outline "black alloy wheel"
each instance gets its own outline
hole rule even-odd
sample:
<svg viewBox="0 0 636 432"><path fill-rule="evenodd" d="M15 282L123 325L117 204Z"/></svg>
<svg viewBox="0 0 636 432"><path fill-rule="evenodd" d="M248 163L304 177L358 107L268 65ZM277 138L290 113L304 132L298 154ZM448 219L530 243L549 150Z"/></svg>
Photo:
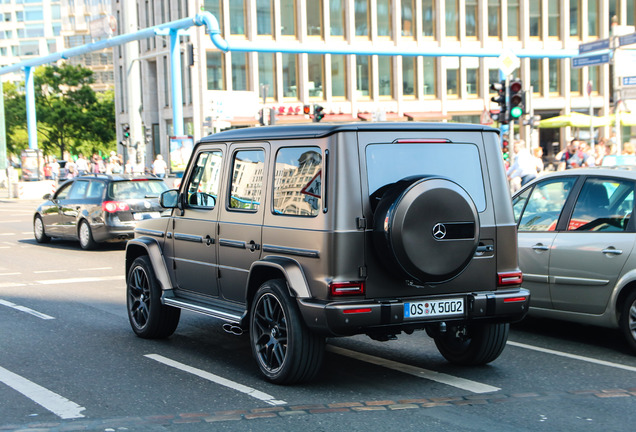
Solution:
<svg viewBox="0 0 636 432"><path fill-rule="evenodd" d="M272 382L280 384L290 384L310 380L316 375L320 368L324 354L324 338L311 333L303 322L296 304L289 294L284 280L272 280L265 283L260 287L252 304L250 319L250 337L253 354L261 371L266 378Z"/></svg>
<svg viewBox="0 0 636 432"><path fill-rule="evenodd" d="M127 282L127 310L132 329L139 337L151 339L165 338L173 334L177 327L179 322L181 309L161 304L161 289L155 275L148 256L143 255L135 259L129 271Z"/></svg>

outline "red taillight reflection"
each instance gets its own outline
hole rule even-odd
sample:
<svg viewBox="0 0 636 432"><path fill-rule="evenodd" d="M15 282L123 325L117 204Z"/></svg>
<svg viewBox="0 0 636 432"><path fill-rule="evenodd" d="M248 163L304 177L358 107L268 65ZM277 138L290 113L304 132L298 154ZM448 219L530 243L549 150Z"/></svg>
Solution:
<svg viewBox="0 0 636 432"><path fill-rule="evenodd" d="M498 273L498 285L501 286L514 285L518 285L522 283L523 279L521 271L516 272Z"/></svg>
<svg viewBox="0 0 636 432"><path fill-rule="evenodd" d="M517 297L505 298L503 301L504 303L508 303L523 302L527 300L527 297L523 296L521 297Z"/></svg>
<svg viewBox="0 0 636 432"><path fill-rule="evenodd" d="M354 309L347 309L343 310L343 313L346 314L350 314L367 313L371 312L371 308L356 308Z"/></svg>
<svg viewBox="0 0 636 432"><path fill-rule="evenodd" d="M130 210L130 208L128 204L124 202L116 201L106 201L102 203L102 209L107 212L110 213L114 213L120 211L126 211Z"/></svg>
<svg viewBox="0 0 636 432"><path fill-rule="evenodd" d="M364 282L332 282L330 285L330 289L331 295L335 296L352 295L357 295L364 294Z"/></svg>
<svg viewBox="0 0 636 432"><path fill-rule="evenodd" d="M448 139L439 138L432 138L428 139L398 139L394 142L399 143L447 143L452 142Z"/></svg>

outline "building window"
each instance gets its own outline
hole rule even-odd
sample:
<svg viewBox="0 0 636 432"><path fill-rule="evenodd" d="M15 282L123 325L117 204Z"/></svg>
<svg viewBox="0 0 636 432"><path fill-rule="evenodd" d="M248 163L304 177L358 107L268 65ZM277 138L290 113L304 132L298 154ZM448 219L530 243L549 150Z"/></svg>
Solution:
<svg viewBox="0 0 636 432"><path fill-rule="evenodd" d="M206 55L207 83L207 90L225 90L224 68L223 53L219 52L207 52Z"/></svg>
<svg viewBox="0 0 636 432"><path fill-rule="evenodd" d="M313 0L307 2L307 36L323 36L323 0Z"/></svg>
<svg viewBox="0 0 636 432"><path fill-rule="evenodd" d="M247 76L248 78L247 67L247 55L248 54L244 53L235 52L231 54L232 83L232 89L236 91L244 91L249 90Z"/></svg>
<svg viewBox="0 0 636 432"><path fill-rule="evenodd" d="M559 37L559 10L560 2L552 1L548 1L548 37Z"/></svg>
<svg viewBox="0 0 636 432"><path fill-rule="evenodd" d="M530 1L529 4L529 35L532 37L541 37L541 2L537 1Z"/></svg>
<svg viewBox="0 0 636 432"><path fill-rule="evenodd" d="M337 98L346 98L346 93L345 91L346 87L346 57L343 55L331 55L331 93L332 97Z"/></svg>
<svg viewBox="0 0 636 432"><path fill-rule="evenodd" d="M459 21L457 0L445 0L445 14L446 32L446 36L451 37L458 38L458 29Z"/></svg>
<svg viewBox="0 0 636 432"><path fill-rule="evenodd" d="M324 99L323 87L324 85L324 56L319 54L308 54L308 94L310 98Z"/></svg>
<svg viewBox="0 0 636 432"><path fill-rule="evenodd" d="M592 93L597 94L599 93L599 86L600 68L599 66L595 66L593 67L589 67L589 80L592 84Z"/></svg>
<svg viewBox="0 0 636 432"><path fill-rule="evenodd" d="M435 12L435 0L422 0L422 36L429 37L435 37L435 23L436 19Z"/></svg>
<svg viewBox="0 0 636 432"><path fill-rule="evenodd" d="M392 13L391 0L376 0L377 10L377 32L378 36L383 37L392 37Z"/></svg>
<svg viewBox="0 0 636 432"><path fill-rule="evenodd" d="M259 75L259 84L261 87L259 95L263 94L262 86L266 86L267 90L265 94L269 97L275 97L276 93L275 88L275 54L267 53L258 53Z"/></svg>
<svg viewBox="0 0 636 432"><path fill-rule="evenodd" d="M577 36L580 38L581 34L580 33L580 9L579 0L570 0L570 36Z"/></svg>
<svg viewBox="0 0 636 432"><path fill-rule="evenodd" d="M222 6L223 0L204 0L204 9L214 15L218 22L220 28L221 34L224 34L223 19ZM147 8L147 3L146 6Z"/></svg>
<svg viewBox="0 0 636 432"><path fill-rule="evenodd" d="M288 147L280 149L276 157L273 200L274 214L279 215L302 216L309 217L316 216L320 213L321 205L321 177L322 159L320 147Z"/></svg>
<svg viewBox="0 0 636 432"><path fill-rule="evenodd" d="M501 6L501 0L488 0L488 16L487 20L488 26L488 36L500 38L501 34L501 26L500 22Z"/></svg>
<svg viewBox="0 0 636 432"><path fill-rule="evenodd" d="M298 98L297 89L297 56L294 54L290 54L282 53L283 81L283 97L288 98Z"/></svg>
<svg viewBox="0 0 636 432"><path fill-rule="evenodd" d="M598 5L597 0L588 0L588 36L598 36Z"/></svg>
<svg viewBox="0 0 636 432"><path fill-rule="evenodd" d="M571 94L579 95L582 94L582 69L578 68L576 69L570 69L570 90Z"/></svg>
<svg viewBox="0 0 636 432"><path fill-rule="evenodd" d="M488 83L489 85L500 82L499 76L499 69L488 69ZM489 94L492 95L496 94L496 92L489 87Z"/></svg>
<svg viewBox="0 0 636 432"><path fill-rule="evenodd" d="M232 0L229 6L230 12L229 16L230 20L230 35L245 35L246 21L245 4L244 0Z"/></svg>
<svg viewBox="0 0 636 432"><path fill-rule="evenodd" d="M393 96L392 87L393 80L392 67L392 56L378 56L378 66L379 88L379 96L389 97Z"/></svg>
<svg viewBox="0 0 636 432"><path fill-rule="evenodd" d="M354 0L355 28L355 36L369 36L370 19L369 14L369 0Z"/></svg>
<svg viewBox="0 0 636 432"><path fill-rule="evenodd" d="M434 57L423 57L423 69L422 73L423 79L423 94L426 98L426 96L430 96L434 97L436 93L436 62Z"/></svg>
<svg viewBox="0 0 636 432"><path fill-rule="evenodd" d="M401 57L402 61L402 77L403 75L402 84L403 82L402 92L404 96L415 96L417 87L417 57Z"/></svg>
<svg viewBox="0 0 636 432"><path fill-rule="evenodd" d="M478 74L479 68L466 68L466 89L468 96L472 97L476 97L478 94L478 84L479 86Z"/></svg>
<svg viewBox="0 0 636 432"><path fill-rule="evenodd" d="M273 35L273 0L256 0L257 35Z"/></svg>
<svg viewBox="0 0 636 432"><path fill-rule="evenodd" d="M263 176L265 156L263 150L241 150L236 153L232 163L233 169L230 186L231 190L229 201L229 208L251 211L257 211L262 201Z"/></svg>
<svg viewBox="0 0 636 432"><path fill-rule="evenodd" d="M559 60L548 60L548 68L549 92L555 94L560 94L559 62Z"/></svg>
<svg viewBox="0 0 636 432"><path fill-rule="evenodd" d="M613 17L616 16L620 25L621 22L622 15L620 12L619 5L616 3L621 1L619 0L609 0L609 25L611 29L611 26Z"/></svg>
<svg viewBox="0 0 636 432"><path fill-rule="evenodd" d="M507 25L507 36L513 38L519 38L519 15L520 9L519 0L508 0L507 11L508 24Z"/></svg>
<svg viewBox="0 0 636 432"><path fill-rule="evenodd" d="M446 68L447 88L447 95L449 96L458 97L458 68Z"/></svg>
<svg viewBox="0 0 636 432"><path fill-rule="evenodd" d="M344 5L343 0L329 0L330 10L330 36L344 36Z"/></svg>
<svg viewBox="0 0 636 432"><path fill-rule="evenodd" d="M415 11L415 8L413 0L401 0L401 35L404 37L413 37L415 33L415 19L414 15Z"/></svg>
<svg viewBox="0 0 636 432"><path fill-rule="evenodd" d="M634 8L635 4L634 0L628 0L626 4L626 25L629 25L633 26L635 22L635 12Z"/></svg>
<svg viewBox="0 0 636 432"><path fill-rule="evenodd" d="M42 7L40 6L35 7L31 6L32 7L25 7L24 12L25 21L42 21L44 18Z"/></svg>
<svg viewBox="0 0 636 432"><path fill-rule="evenodd" d="M356 88L358 97L367 98L370 96L370 90L369 83L372 82L372 77L370 67L370 57L358 55L356 58Z"/></svg>
<svg viewBox="0 0 636 432"><path fill-rule="evenodd" d="M477 0L465 0L466 30L466 37L476 37L478 33L478 4Z"/></svg>
<svg viewBox="0 0 636 432"><path fill-rule="evenodd" d="M537 94L541 94L541 60L537 59L530 59L530 84L533 88L533 93Z"/></svg>
<svg viewBox="0 0 636 432"><path fill-rule="evenodd" d="M296 36L296 0L281 0L281 35L286 36Z"/></svg>

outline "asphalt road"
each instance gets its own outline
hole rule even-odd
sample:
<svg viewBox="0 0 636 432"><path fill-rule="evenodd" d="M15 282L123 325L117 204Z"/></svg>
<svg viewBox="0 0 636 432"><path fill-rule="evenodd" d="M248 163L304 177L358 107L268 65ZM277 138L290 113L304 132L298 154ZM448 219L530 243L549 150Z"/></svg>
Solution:
<svg viewBox="0 0 636 432"><path fill-rule="evenodd" d="M505 352L492 364L476 368L453 367L445 361L425 332L399 336L397 341L375 342L365 336L330 340L323 369L315 383L288 387L273 385L262 380L254 363L246 335L236 336L224 333L220 322L204 316L184 312L174 337L159 342L135 337L126 318L123 244L111 244L89 252L80 249L78 243L55 240L47 245L37 245L32 234L32 215L37 202L0 200L0 430L188 431L221 430L366 431L370 430L481 431L632 431L636 422L636 357L628 351L619 332L555 321L528 319L512 328Z"/></svg>

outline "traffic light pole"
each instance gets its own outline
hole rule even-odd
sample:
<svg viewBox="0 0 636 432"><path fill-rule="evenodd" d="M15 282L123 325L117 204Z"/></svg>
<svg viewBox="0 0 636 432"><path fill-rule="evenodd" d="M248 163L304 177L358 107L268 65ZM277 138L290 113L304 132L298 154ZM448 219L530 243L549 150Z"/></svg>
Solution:
<svg viewBox="0 0 636 432"><path fill-rule="evenodd" d="M509 115L511 109L510 98L510 75L506 75L505 82L505 97L507 110L505 116L509 117L508 126L508 148L509 158L510 164L512 164L515 156L513 143L514 137L514 121Z"/></svg>

